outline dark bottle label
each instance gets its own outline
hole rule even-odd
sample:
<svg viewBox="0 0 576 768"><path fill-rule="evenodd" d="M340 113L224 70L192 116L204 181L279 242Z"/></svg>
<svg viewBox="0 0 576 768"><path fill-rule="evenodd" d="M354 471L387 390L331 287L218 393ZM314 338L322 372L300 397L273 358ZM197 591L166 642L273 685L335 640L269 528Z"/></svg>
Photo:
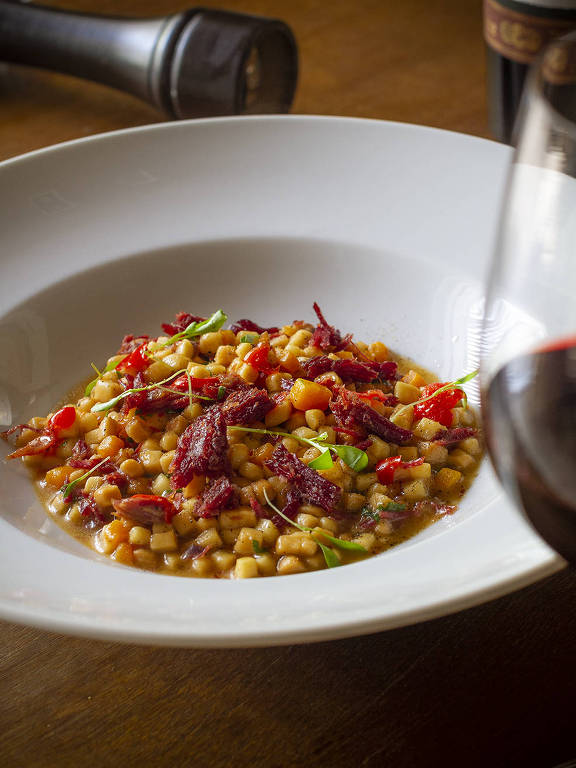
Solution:
<svg viewBox="0 0 576 768"><path fill-rule="evenodd" d="M524 64L530 64L551 40L564 34L576 27L576 9L560 9L543 5L533 6L508 0L484 0L484 36L488 46L509 60Z"/></svg>

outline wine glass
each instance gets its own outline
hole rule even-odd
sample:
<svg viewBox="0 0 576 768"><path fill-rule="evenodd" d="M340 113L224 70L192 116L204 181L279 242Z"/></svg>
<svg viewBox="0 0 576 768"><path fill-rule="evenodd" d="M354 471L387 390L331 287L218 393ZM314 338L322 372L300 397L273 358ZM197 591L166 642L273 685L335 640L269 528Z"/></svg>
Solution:
<svg viewBox="0 0 576 768"><path fill-rule="evenodd" d="M482 390L487 440L490 455L500 479L540 535L560 554L576 563L576 32L552 42L530 73L518 122L517 143L506 191L493 267L489 284L483 331Z"/></svg>

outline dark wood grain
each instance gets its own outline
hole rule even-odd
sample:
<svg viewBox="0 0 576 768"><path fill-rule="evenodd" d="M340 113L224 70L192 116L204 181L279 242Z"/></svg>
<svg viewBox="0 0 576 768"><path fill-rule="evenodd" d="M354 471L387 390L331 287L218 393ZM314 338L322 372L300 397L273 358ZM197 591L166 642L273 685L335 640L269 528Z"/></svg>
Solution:
<svg viewBox="0 0 576 768"><path fill-rule="evenodd" d="M7 624L0 625L0 767L44 768L48 766L177 766L269 768L304 766L519 768L549 768L576 755L574 708L575 687L576 575L566 571L518 593L450 617L374 636L314 645L257 650L209 651L136 647L69 638ZM294 109L296 113L337 114L415 122L486 136L481 0L227 0L228 8L284 18L294 29L301 48L302 74ZM0 65L0 159L57 142L163 119L153 109L128 96L103 87L39 71ZM77 0L72 6L80 10L139 15L163 14L186 7L185 2L164 3L159 0Z"/></svg>

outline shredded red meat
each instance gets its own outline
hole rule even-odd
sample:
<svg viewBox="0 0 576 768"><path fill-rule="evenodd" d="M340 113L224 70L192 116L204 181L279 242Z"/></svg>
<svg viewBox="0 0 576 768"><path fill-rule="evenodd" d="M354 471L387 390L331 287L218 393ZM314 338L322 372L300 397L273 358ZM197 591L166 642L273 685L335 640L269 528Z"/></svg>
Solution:
<svg viewBox="0 0 576 768"><path fill-rule="evenodd" d="M197 517L208 518L217 516L219 511L234 505L237 501L237 489L226 476L222 476L207 486L200 496L194 508L194 515Z"/></svg>
<svg viewBox="0 0 576 768"><path fill-rule="evenodd" d="M240 390L231 394L226 400L222 408L222 412L227 425L247 425L256 422L261 421L268 412L274 407L274 403L265 391L258 389L248 389L246 390Z"/></svg>
<svg viewBox="0 0 576 768"><path fill-rule="evenodd" d="M294 486L289 484L286 493L286 502L281 512L292 521L298 513L300 505L302 504L302 495ZM274 514L270 519L277 528L282 529L287 525L286 521L280 514Z"/></svg>
<svg viewBox="0 0 576 768"><path fill-rule="evenodd" d="M294 455L286 449L281 442L275 449L271 457L265 462L267 467L276 474L287 479L292 486L299 492L303 501L320 506L328 512L332 512L340 500L342 492L340 487L329 481L310 468Z"/></svg>
<svg viewBox="0 0 576 768"><path fill-rule="evenodd" d="M457 506L443 503L431 500L423 500L425 501L420 501L414 504L413 510L413 514L417 516L424 514L431 514L443 516L452 514L457 510Z"/></svg>
<svg viewBox="0 0 576 768"><path fill-rule="evenodd" d="M192 322L202 322L205 318L199 316L195 316L184 312L177 313L173 323L163 323L161 326L164 332L169 336L173 336L185 330Z"/></svg>
<svg viewBox="0 0 576 768"><path fill-rule="evenodd" d="M133 352L137 347L144 343L149 341L150 337L147 335L142 335L136 337L132 335L125 335L117 354L129 354Z"/></svg>
<svg viewBox="0 0 576 768"><path fill-rule="evenodd" d="M255 512L257 519L261 519L267 517L267 514L262 505L255 496L251 496L249 500L251 508Z"/></svg>
<svg viewBox="0 0 576 768"><path fill-rule="evenodd" d="M446 430L440 430L431 440L443 446L447 446L455 444L467 438L474 437L477 433L477 429L466 427L459 428L455 428Z"/></svg>
<svg viewBox="0 0 576 768"><path fill-rule="evenodd" d="M331 401L330 406L332 412L343 426L350 427L361 427L389 442L402 444L408 442L413 436L412 432L397 426L366 403L355 393L341 387L338 392L337 397Z"/></svg>
<svg viewBox="0 0 576 768"><path fill-rule="evenodd" d="M203 558L210 550L211 548L210 546L202 547L196 544L192 544L185 550L181 553L181 558L185 560L189 559L194 560Z"/></svg>
<svg viewBox="0 0 576 768"><path fill-rule="evenodd" d="M279 329L278 327L271 327L265 328L248 319L240 319L230 327L235 334L241 331L254 332L260 334L267 332L273 334L278 333Z"/></svg>
<svg viewBox="0 0 576 768"><path fill-rule="evenodd" d="M149 525L155 523L170 523L173 517L176 513L176 509L169 499L161 496L148 494L137 494L127 498L112 501L115 511L121 516L138 523L145 525Z"/></svg>
<svg viewBox="0 0 576 768"><path fill-rule="evenodd" d="M342 337L340 331L328 324L317 302L314 302L313 308L318 318L319 322L314 331L311 341L313 345L325 351L338 351L343 349L348 345L352 338L352 333Z"/></svg>
<svg viewBox="0 0 576 768"><path fill-rule="evenodd" d="M302 367L308 378L313 379L320 375L330 371L336 373L345 382L371 382L379 379L392 380L397 377L397 363L392 361L383 363L371 362L370 363L344 359L333 359L327 356L319 356L311 358L303 363Z"/></svg>
<svg viewBox="0 0 576 768"><path fill-rule="evenodd" d="M77 499L78 508L82 516L86 518L88 522L87 527L91 528L100 527L105 523L109 521L110 516L100 511L92 495L84 491L79 491Z"/></svg>
<svg viewBox="0 0 576 768"><path fill-rule="evenodd" d="M204 475L215 477L229 472L227 452L228 444L226 429L226 423L219 406L213 405L200 416L180 435L172 465L172 475L171 480L173 488L183 488L193 479L194 475Z"/></svg>

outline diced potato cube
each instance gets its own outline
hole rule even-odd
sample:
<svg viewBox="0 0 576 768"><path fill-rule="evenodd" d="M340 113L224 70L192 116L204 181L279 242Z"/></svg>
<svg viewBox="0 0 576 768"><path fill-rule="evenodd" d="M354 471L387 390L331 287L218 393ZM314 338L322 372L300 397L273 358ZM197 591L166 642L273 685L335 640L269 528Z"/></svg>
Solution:
<svg viewBox="0 0 576 768"><path fill-rule="evenodd" d="M260 576L271 576L275 575L276 571L276 561L274 557L269 553L264 553L266 554L255 555L255 558L257 565Z"/></svg>
<svg viewBox="0 0 576 768"><path fill-rule="evenodd" d="M216 528L209 528L197 536L194 543L203 548L208 547L215 549L221 547L223 543L221 538Z"/></svg>
<svg viewBox="0 0 576 768"><path fill-rule="evenodd" d="M459 447L465 451L469 454L473 456L478 456L481 452L481 447L479 442L477 438L472 437L464 440L459 443Z"/></svg>
<svg viewBox="0 0 576 768"><path fill-rule="evenodd" d="M197 527L196 522L190 510L184 509L172 517L172 524L179 536L188 536L194 533Z"/></svg>
<svg viewBox="0 0 576 768"><path fill-rule="evenodd" d="M160 473L154 480L152 484L152 493L161 496L163 492L171 490L171 486L170 481L166 474Z"/></svg>
<svg viewBox="0 0 576 768"><path fill-rule="evenodd" d="M271 520L267 519L262 519L258 521L257 530L261 531L263 535L263 541L265 546L269 546L273 544L278 537L279 533L278 529Z"/></svg>
<svg viewBox="0 0 576 768"><path fill-rule="evenodd" d="M243 527L240 532L234 546L234 553L242 555L253 555L255 552L255 542L258 550L263 548L263 532L255 528Z"/></svg>
<svg viewBox="0 0 576 768"><path fill-rule="evenodd" d="M250 527L252 528L256 526L256 513L250 508L247 507L243 508L241 507L236 509L221 512L219 516L220 525L224 528L233 528Z"/></svg>
<svg viewBox="0 0 576 768"><path fill-rule="evenodd" d="M368 532L355 537L352 541L357 544L363 547L368 551L366 552L372 552L376 544L376 536L372 533Z"/></svg>
<svg viewBox="0 0 576 768"><path fill-rule="evenodd" d="M177 549L177 542L174 530L170 530L162 533L153 533L150 540L150 549L155 552L169 552Z"/></svg>
<svg viewBox="0 0 576 768"><path fill-rule="evenodd" d="M447 429L441 424L431 419L424 417L417 422L413 429L413 431L416 437L422 440L431 440L440 431L444 431Z"/></svg>
<svg viewBox="0 0 576 768"><path fill-rule="evenodd" d="M279 536L276 542L275 550L278 555L296 555L309 556L315 554L318 548L316 543L309 533L298 532L293 534L288 534Z"/></svg>
<svg viewBox="0 0 576 768"><path fill-rule="evenodd" d="M405 498L411 501L418 501L427 498L428 492L426 485L422 480L411 480L402 484L402 491Z"/></svg>
<svg viewBox="0 0 576 768"><path fill-rule="evenodd" d="M222 549L212 552L210 556L217 570L221 572L230 570L234 565L236 561L236 557L233 553Z"/></svg>
<svg viewBox="0 0 576 768"><path fill-rule="evenodd" d="M425 442L420 444L419 449L420 456L425 459L425 461L431 464L445 464L448 456L448 450L447 448L436 443Z"/></svg>
<svg viewBox="0 0 576 768"><path fill-rule="evenodd" d="M139 547L143 547L149 545L151 536L150 530L142 526L135 526L130 529L129 536L129 542L134 545Z"/></svg>
<svg viewBox="0 0 576 768"><path fill-rule="evenodd" d="M279 575L285 575L306 572L306 565L298 557L291 555L285 555L280 558L277 563L276 570Z"/></svg>
<svg viewBox="0 0 576 768"><path fill-rule="evenodd" d="M435 488L441 491L448 491L454 488L462 480L462 473L458 471L445 467L438 472L435 477Z"/></svg>
<svg viewBox="0 0 576 768"><path fill-rule="evenodd" d="M253 578L259 575L257 563L254 557L241 557L236 561L235 572L235 578Z"/></svg>
<svg viewBox="0 0 576 768"><path fill-rule="evenodd" d="M410 429L412 423L414 410L412 406L407 406L398 406L397 407L390 417L390 421L401 428Z"/></svg>
<svg viewBox="0 0 576 768"><path fill-rule="evenodd" d="M397 381L395 385L394 394L402 404L409 404L415 402L422 396L419 388L403 381Z"/></svg>
<svg viewBox="0 0 576 768"><path fill-rule="evenodd" d="M476 462L474 458L464 451L458 448L456 448L448 454L448 464L456 469L464 471L468 470L475 466Z"/></svg>

